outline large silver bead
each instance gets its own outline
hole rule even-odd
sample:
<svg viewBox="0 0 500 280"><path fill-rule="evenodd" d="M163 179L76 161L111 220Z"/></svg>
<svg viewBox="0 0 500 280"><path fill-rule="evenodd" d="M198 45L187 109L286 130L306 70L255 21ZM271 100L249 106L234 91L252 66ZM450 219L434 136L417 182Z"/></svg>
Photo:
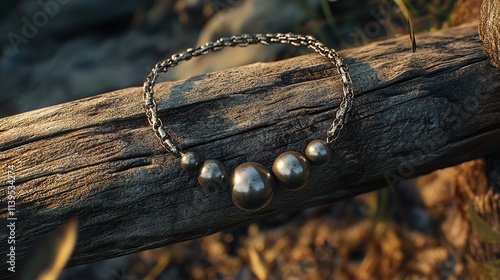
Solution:
<svg viewBox="0 0 500 280"><path fill-rule="evenodd" d="M228 183L229 176L223 164L216 160L206 160L200 170L198 177L198 181L200 185L204 188L226 188Z"/></svg>
<svg viewBox="0 0 500 280"><path fill-rule="evenodd" d="M262 209L270 203L273 195L273 189L275 186L275 182L271 173L261 164L253 162L248 162L240 165L235 169L231 179L231 183L229 189L230 198L237 207L243 210L250 211L256 211Z"/></svg>
<svg viewBox="0 0 500 280"><path fill-rule="evenodd" d="M188 172L196 172L198 168L200 161L200 156L196 153L189 151L187 152L182 154L180 161L181 168L185 171Z"/></svg>
<svg viewBox="0 0 500 280"><path fill-rule="evenodd" d="M278 185L288 190L293 191L300 189L305 186L310 176L310 164L304 155L297 152L291 151L287 151L278 156L274 162L272 169L275 176L277 180Z"/></svg>
<svg viewBox="0 0 500 280"><path fill-rule="evenodd" d="M325 141L319 140L314 140L310 142L306 148L305 154L309 160L310 160L313 165L323 165L327 163L331 160L332 152L330 147Z"/></svg>

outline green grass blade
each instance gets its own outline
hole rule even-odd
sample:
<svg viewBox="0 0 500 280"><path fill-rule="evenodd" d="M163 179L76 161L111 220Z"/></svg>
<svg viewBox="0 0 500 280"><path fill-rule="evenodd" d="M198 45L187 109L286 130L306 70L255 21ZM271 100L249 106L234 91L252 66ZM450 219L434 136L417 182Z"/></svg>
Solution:
<svg viewBox="0 0 500 280"><path fill-rule="evenodd" d="M405 1L401 0L394 0L394 1L398 6L401 10L403 14L406 18L408 22L410 38L413 53L417 52L416 51L416 39L412 22L412 19L410 11Z"/></svg>
<svg viewBox="0 0 500 280"><path fill-rule="evenodd" d="M482 219L479 215L473 208L472 203L469 203L469 213L471 217L471 221L473 229L477 232L479 240L486 243L499 244L500 244L500 234L496 233L488 224L487 222Z"/></svg>

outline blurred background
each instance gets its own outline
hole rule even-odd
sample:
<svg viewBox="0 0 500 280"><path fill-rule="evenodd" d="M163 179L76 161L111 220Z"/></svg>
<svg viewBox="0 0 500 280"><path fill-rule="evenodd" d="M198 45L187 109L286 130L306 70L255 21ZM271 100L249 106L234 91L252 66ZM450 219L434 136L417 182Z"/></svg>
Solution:
<svg viewBox="0 0 500 280"><path fill-rule="evenodd" d="M288 32L312 34L329 46L338 49L346 48L405 33L407 29L406 20L396 2L389 0L356 1L298 0L133 0L126 1L58 0L25 1L6 0L0 3L0 30L3 39L0 51L0 69L2 78L0 82L0 116L5 116L131 86L140 86L154 64L175 52L225 36L244 33L261 33ZM246 49L229 50L197 59L194 67L187 67L168 74L167 79L178 79L209 71L260 61L272 61L309 51L286 47L254 47ZM451 14L457 0L419 0L407 5L415 18L413 23L417 31L431 30L454 24Z"/></svg>
<svg viewBox="0 0 500 280"><path fill-rule="evenodd" d="M345 49L408 33L407 14L411 16L415 32L426 32L478 20L480 0L417 0L407 1L379 0L135 0L124 1L64 0L12 1L0 2L0 30L3 37L0 53L0 117L40 108L126 87L141 86L145 77L156 62L174 53L221 37L235 34L289 32L313 35L334 49ZM387 279L456 279L489 277L498 273L500 244L485 242L475 228L479 220L485 222L491 230L499 230L498 195L492 193L487 178L485 161L480 159L407 181L380 191L361 195L345 201L278 216L268 220L183 243L64 270L59 279ZM164 76L165 80L181 79L198 74L255 62L277 60L310 52L303 49L277 46L267 47L252 46L246 49L230 49L182 64Z"/></svg>

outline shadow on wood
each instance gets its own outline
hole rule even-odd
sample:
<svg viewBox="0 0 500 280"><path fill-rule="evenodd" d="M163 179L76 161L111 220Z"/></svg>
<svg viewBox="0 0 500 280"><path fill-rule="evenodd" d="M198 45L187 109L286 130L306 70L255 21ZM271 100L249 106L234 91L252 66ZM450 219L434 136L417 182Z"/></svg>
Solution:
<svg viewBox="0 0 500 280"><path fill-rule="evenodd" d="M500 150L500 72L488 63L477 35L477 24L419 35L418 53L412 54L407 36L340 52L350 66L356 95L348 123L333 147L334 155L332 164L314 169L309 184L300 191L292 192L276 189L272 203L260 212L250 213L239 210L231 202L225 190L202 190L195 179L181 171L176 157L166 154L148 124L142 106L141 88L129 88L5 118L0 121L0 160L2 166L11 165L15 173L16 256L18 260L26 256L35 241L75 215L79 220L78 241L70 265L82 264L195 238L283 213L311 206L329 203L388 186L402 180L485 155ZM302 151L310 140L324 137L342 93L340 81L331 64L316 53L279 62L255 64L194 77L183 81L159 84L156 90L162 120L187 150L197 151L203 158L221 160L231 169L244 161L256 161L270 168L274 157L286 150ZM7 217L7 195L3 192L0 216L4 222ZM7 277L7 263L1 265L1 276ZM0 252L7 252L7 242L1 242ZM0 239L6 241L8 232L0 231ZM8 184L4 178L0 184L5 191Z"/></svg>

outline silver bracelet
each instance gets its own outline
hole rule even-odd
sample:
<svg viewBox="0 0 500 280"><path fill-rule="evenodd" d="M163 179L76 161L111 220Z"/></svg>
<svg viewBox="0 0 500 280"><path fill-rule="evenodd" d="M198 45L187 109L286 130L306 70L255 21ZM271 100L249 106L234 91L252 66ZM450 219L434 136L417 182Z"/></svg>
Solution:
<svg viewBox="0 0 500 280"><path fill-rule="evenodd" d="M338 137L339 133L346 121L347 114L350 109L354 95L353 86L348 67L334 49L330 49L317 40L312 35L278 34L246 34L219 39L194 48L190 48L183 52L174 54L168 59L158 62L147 77L144 83L143 90L144 108L149 122L158 138L167 151L179 157L181 169L197 175L199 184L205 188L212 187L227 188L232 201L238 208L248 211L256 211L262 209L270 203L273 195L273 189L277 184L287 190L295 191L304 187L309 179L311 165L323 165L331 161L331 143ZM155 82L159 75L166 72L180 62L198 56L223 49L225 47L245 46L258 43L266 45L273 44L290 44L296 46L307 46L332 62L340 74L343 85L343 98L337 111L331 127L327 131L325 140L313 140L307 146L304 154L293 151L284 152L277 157L272 166L272 174L264 165L254 162L248 162L238 165L230 177L223 164L216 160L207 160L203 162L197 153L190 151L184 152L164 128L161 120L158 116L158 106L153 98Z"/></svg>

